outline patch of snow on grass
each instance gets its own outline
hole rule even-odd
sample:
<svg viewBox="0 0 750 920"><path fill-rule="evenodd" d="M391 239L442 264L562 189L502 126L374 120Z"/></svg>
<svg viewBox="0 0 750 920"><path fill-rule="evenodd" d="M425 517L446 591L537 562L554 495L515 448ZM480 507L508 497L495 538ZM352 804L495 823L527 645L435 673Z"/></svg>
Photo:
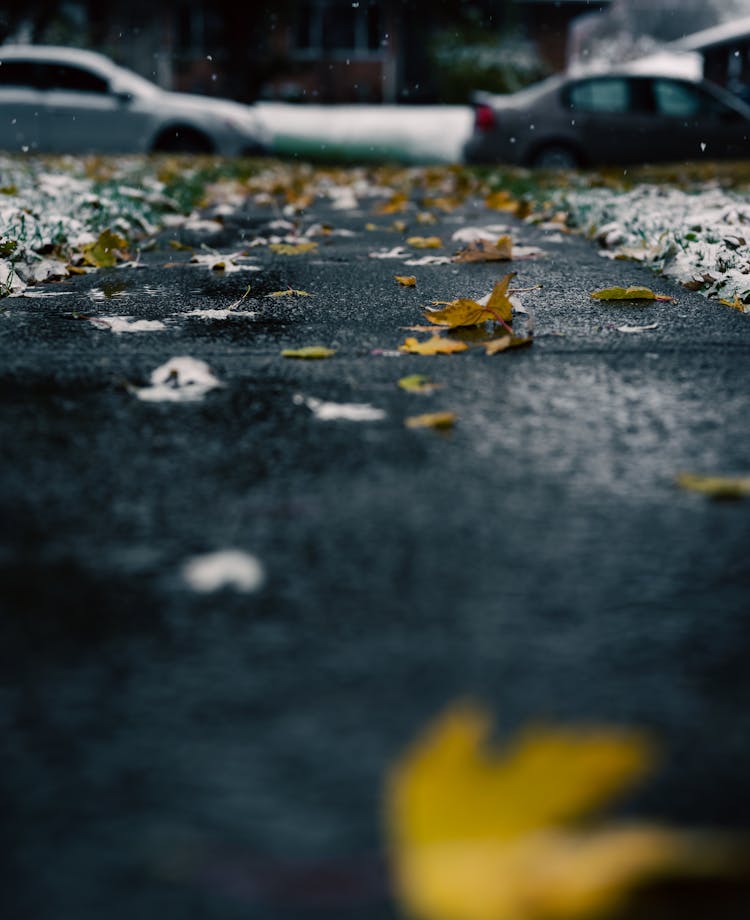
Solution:
<svg viewBox="0 0 750 920"><path fill-rule="evenodd" d="M710 186L696 192L644 184L626 192L605 188L564 192L564 200L577 224L604 247L602 254L612 258L628 258L637 260L680 283L711 297L732 301L735 297L744 302L750 300L750 201L745 195Z"/></svg>

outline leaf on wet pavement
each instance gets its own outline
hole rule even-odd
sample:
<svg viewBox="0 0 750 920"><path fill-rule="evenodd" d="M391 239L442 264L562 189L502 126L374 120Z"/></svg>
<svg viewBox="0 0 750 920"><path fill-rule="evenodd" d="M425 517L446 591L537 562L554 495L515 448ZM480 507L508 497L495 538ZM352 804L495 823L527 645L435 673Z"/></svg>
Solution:
<svg viewBox="0 0 750 920"><path fill-rule="evenodd" d="M108 229L102 232L96 240L83 246L82 250L84 262L95 267L113 267L120 261L125 261L131 257L127 250L128 244L127 239Z"/></svg>
<svg viewBox="0 0 750 920"><path fill-rule="evenodd" d="M410 393L429 394L435 391L439 387L428 376L419 374L412 374L399 379L398 386L402 389Z"/></svg>
<svg viewBox="0 0 750 920"><path fill-rule="evenodd" d="M464 248L459 251L453 258L453 262L472 262L507 261L513 259L513 252L512 239L508 234L500 237L494 242L483 239L477 239L472 241Z"/></svg>
<svg viewBox="0 0 750 920"><path fill-rule="evenodd" d="M406 418L404 423L406 427L414 429L421 428L431 428L441 430L445 430L454 427L457 419L456 413L447 411L416 415Z"/></svg>
<svg viewBox="0 0 750 920"><path fill-rule="evenodd" d="M750 496L750 475L729 476L707 475L696 474L688 472L682 472L677 475L677 483L681 488L691 491L695 491L717 500L726 500L741 499Z"/></svg>
<svg viewBox="0 0 750 920"><path fill-rule="evenodd" d="M465 343L444 338L440 336L434 336L427 340L419 341L413 337L407 337L403 344L399 346L399 351L416 354L425 355L451 354L465 351L469 346Z"/></svg>
<svg viewBox="0 0 750 920"><path fill-rule="evenodd" d="M385 784L384 809L390 859L397 897L409 916L423 920L594 920L622 907L638 887L657 878L725 876L733 880L747 873L746 853L734 840L714 834L674 830L654 824L596 822L596 812L647 774L655 759L652 745L641 733L613 728L527 728L510 744L497 752L488 746L492 722L484 710L467 703L453 707L429 728L393 766Z"/></svg>
<svg viewBox="0 0 750 920"><path fill-rule="evenodd" d="M667 295L657 295L650 288L642 286L620 287L616 287L605 288L592 292L590 296L595 299L605 301L636 301L641 300L652 301L675 302L675 298Z"/></svg>
<svg viewBox="0 0 750 920"><path fill-rule="evenodd" d="M440 237L434 236L425 237L423 236L413 236L407 238L406 243L413 248L420 249L435 249L442 248L443 243Z"/></svg>
<svg viewBox="0 0 750 920"><path fill-rule="evenodd" d="M425 318L433 324L453 328L464 326L475 326L493 320L506 325L512 322L512 304L508 296L508 287L515 273L510 273L496 283L486 304L465 298L449 302L435 302L443 309L430 309L424 313Z"/></svg>
<svg viewBox="0 0 750 920"><path fill-rule="evenodd" d="M296 298L301 297L308 297L312 296L308 291L289 288L284 290L274 291L267 294L264 296L271 298L294 297Z"/></svg>
<svg viewBox="0 0 750 920"><path fill-rule="evenodd" d="M398 276L394 276L397 283L402 286L409 287L414 287L416 284L416 276L400 276L396 275Z"/></svg>
<svg viewBox="0 0 750 920"><path fill-rule="evenodd" d="M329 358L336 354L336 350L321 346L307 346L295 349L284 349L281 353L282 357L293 359L313 360Z"/></svg>
<svg viewBox="0 0 750 920"><path fill-rule="evenodd" d="M292 256L313 252L318 248L318 243L314 241L307 241L296 243L272 243L268 245L269 250L279 255Z"/></svg>
<svg viewBox="0 0 750 920"><path fill-rule="evenodd" d="M506 335L483 343L482 344L487 355L494 355L512 349L526 347L533 344L533 336L518 336Z"/></svg>
<svg viewBox="0 0 750 920"><path fill-rule="evenodd" d="M377 206L375 210L377 214L384 215L405 212L409 207L409 198L407 194L399 192L392 195L388 201Z"/></svg>

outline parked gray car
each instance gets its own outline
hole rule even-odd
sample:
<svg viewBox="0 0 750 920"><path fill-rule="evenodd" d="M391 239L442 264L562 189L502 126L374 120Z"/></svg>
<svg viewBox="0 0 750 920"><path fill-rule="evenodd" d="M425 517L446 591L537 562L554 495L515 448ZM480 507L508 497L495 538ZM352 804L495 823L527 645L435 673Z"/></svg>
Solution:
<svg viewBox="0 0 750 920"><path fill-rule="evenodd" d="M166 91L99 54L82 50L49 46L0 45L0 148L7 150L62 153L138 153L160 151L210 153L228 156L259 154L269 149L266 133L253 107L227 100Z"/></svg>
<svg viewBox="0 0 750 920"><path fill-rule="evenodd" d="M500 162L534 167L571 168L578 166L678 161L692 159L739 158L750 156L750 107L722 89L702 79L626 70L575 76L556 76L508 96L476 95L474 130L463 150L466 163Z"/></svg>

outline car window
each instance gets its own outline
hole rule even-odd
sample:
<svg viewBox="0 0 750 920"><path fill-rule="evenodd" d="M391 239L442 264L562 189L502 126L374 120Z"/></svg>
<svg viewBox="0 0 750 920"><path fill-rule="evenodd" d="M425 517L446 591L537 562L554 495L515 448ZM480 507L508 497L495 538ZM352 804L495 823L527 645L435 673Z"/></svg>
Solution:
<svg viewBox="0 0 750 920"><path fill-rule="evenodd" d="M670 117L690 118L699 116L718 117L729 120L739 118L738 113L698 87L694 87L677 81L665 79L659 79L654 81L653 91L656 110L659 114Z"/></svg>
<svg viewBox="0 0 750 920"><path fill-rule="evenodd" d="M39 76L35 62L18 60L7 60L5 61L0 61L0 86L8 86L32 88L39 88Z"/></svg>
<svg viewBox="0 0 750 920"><path fill-rule="evenodd" d="M52 90L78 91L100 93L106 93L109 89L108 81L91 71L71 65L61 64L46 64L41 64L42 84L45 89Z"/></svg>
<svg viewBox="0 0 750 920"><path fill-rule="evenodd" d="M625 113L631 110L631 98L629 82L625 79L617 78L583 80L571 86L568 91L568 106L572 109L580 111L600 113Z"/></svg>
<svg viewBox="0 0 750 920"><path fill-rule="evenodd" d="M695 88L672 80L661 79L654 81L653 87L656 110L658 114L674 117L692 117L704 113L706 109L706 100Z"/></svg>

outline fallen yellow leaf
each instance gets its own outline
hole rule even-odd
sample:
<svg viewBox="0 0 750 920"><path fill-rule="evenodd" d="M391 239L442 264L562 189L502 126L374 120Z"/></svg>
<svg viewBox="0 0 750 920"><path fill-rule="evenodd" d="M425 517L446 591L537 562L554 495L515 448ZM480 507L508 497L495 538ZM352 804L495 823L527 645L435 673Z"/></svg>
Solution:
<svg viewBox="0 0 750 920"><path fill-rule="evenodd" d="M284 290L276 291L268 293L266 297L276 298L285 297L308 297L312 296L308 291L289 288Z"/></svg>
<svg viewBox="0 0 750 920"><path fill-rule="evenodd" d="M750 312L750 307L737 295L735 295L733 300L724 299L720 299L720 303L726 306L730 307L743 313Z"/></svg>
<svg viewBox="0 0 750 920"><path fill-rule="evenodd" d="M388 201L379 205L376 209L376 213L383 215L405 212L409 206L409 196L405 193L394 193Z"/></svg>
<svg viewBox="0 0 750 920"><path fill-rule="evenodd" d="M509 273L500 281L496 283L486 305L482 305L470 299L460 299L450 302L439 302L435 304L444 308L437 310L429 310L423 314L427 320L436 325L446 326L451 328L480 325L488 321L494 320L506 325L512 322L512 304L508 296L508 287L515 273Z"/></svg>
<svg viewBox="0 0 750 920"><path fill-rule="evenodd" d="M321 346L307 346L297 349L286 349L281 352L281 355L286 358L303 359L324 359L333 356L336 352L335 350Z"/></svg>
<svg viewBox="0 0 750 920"><path fill-rule="evenodd" d="M431 428L444 430L454 426L457 418L455 412L435 412L409 417L405 419L405 426L411 428Z"/></svg>
<svg viewBox="0 0 750 920"><path fill-rule="evenodd" d="M598 290L591 293L591 297L595 299L607 301L624 300L634 300L663 301L674 302L675 298L665 295L656 295L650 288L639 286L625 287L614 287Z"/></svg>
<svg viewBox="0 0 750 920"><path fill-rule="evenodd" d="M404 352L425 355L450 354L466 351L469 347L465 343L443 338L439 336L434 336L428 340L420 341L413 337L407 337L403 344L399 346L399 350Z"/></svg>
<svg viewBox="0 0 750 920"><path fill-rule="evenodd" d="M479 239L471 242L453 257L453 262L475 262L498 261L507 261L512 259L512 238L508 235L503 235L494 243L487 240Z"/></svg>
<svg viewBox="0 0 750 920"><path fill-rule="evenodd" d="M750 475L742 476L711 476L683 472L677 475L677 484L687 490L699 492L715 499L740 499L750 496Z"/></svg>
<svg viewBox="0 0 750 920"><path fill-rule="evenodd" d="M395 279L401 286L412 287L416 285L416 276L395 276Z"/></svg>
<svg viewBox="0 0 750 920"><path fill-rule="evenodd" d="M429 237L413 236L406 239L407 244L413 248L420 249L434 249L441 248L443 245L442 241L439 237L433 236Z"/></svg>
<svg viewBox="0 0 750 920"><path fill-rule="evenodd" d="M652 744L639 732L614 729L526 729L514 743L497 752L487 747L491 723L485 711L466 703L452 708L419 738L390 771L386 781L384 803L391 866L397 896L408 915L419 920L593 920L623 906L633 890L658 876L743 877L749 866L741 844L720 835L682 832L647 824L579 826L580 819L589 817L649 771L654 759Z"/></svg>
<svg viewBox="0 0 750 920"><path fill-rule="evenodd" d="M401 378L398 382L398 386L408 392L415 393L426 394L434 392L438 387L429 377L419 374L414 374Z"/></svg>
<svg viewBox="0 0 750 920"><path fill-rule="evenodd" d="M277 254L292 256L312 252L318 248L318 243L314 241L309 241L294 244L280 243L270 244L268 249Z"/></svg>

